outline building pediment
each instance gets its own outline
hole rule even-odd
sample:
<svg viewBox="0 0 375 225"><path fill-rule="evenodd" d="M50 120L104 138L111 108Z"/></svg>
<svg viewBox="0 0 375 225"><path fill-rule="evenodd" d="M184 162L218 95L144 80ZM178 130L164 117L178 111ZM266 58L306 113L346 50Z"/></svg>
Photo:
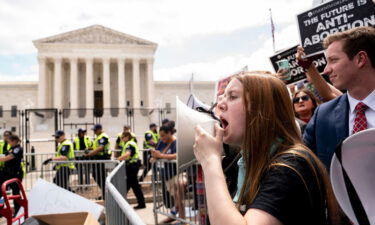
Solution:
<svg viewBox="0 0 375 225"><path fill-rule="evenodd" d="M156 46L157 44L152 42L117 31L111 29L100 25L94 25L89 27L88 27L64 33L41 39L33 41L35 45L44 44L97 44L103 44L126 45L131 45Z"/></svg>

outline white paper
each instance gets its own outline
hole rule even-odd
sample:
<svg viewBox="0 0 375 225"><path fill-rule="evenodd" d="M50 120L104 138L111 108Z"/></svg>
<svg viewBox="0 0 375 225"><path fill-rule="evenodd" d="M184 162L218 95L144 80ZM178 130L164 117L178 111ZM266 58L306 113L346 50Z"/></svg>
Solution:
<svg viewBox="0 0 375 225"><path fill-rule="evenodd" d="M367 130L357 133L347 138L342 145L342 164L356 191L371 224L375 224L375 175L374 171L375 159L375 143L374 139L375 135L375 129L367 129ZM348 217L356 224L358 224L357 220L350 202L343 178L340 165L337 158L334 155L331 165L331 180L335 195L341 207Z"/></svg>
<svg viewBox="0 0 375 225"><path fill-rule="evenodd" d="M79 212L89 212L92 216L98 220L104 209L104 207L85 198L64 189L52 183L50 183L42 179L38 179L28 195L29 209L29 216L35 215L48 214L64 213Z"/></svg>

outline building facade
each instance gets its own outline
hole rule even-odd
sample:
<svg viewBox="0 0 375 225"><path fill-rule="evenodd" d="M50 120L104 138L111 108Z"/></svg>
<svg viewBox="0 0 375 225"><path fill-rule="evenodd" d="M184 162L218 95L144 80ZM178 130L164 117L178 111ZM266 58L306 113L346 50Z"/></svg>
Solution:
<svg viewBox="0 0 375 225"><path fill-rule="evenodd" d="M38 51L39 71L38 108L69 108L74 109L85 108L89 109L96 108L152 107L153 85L153 70L154 54L157 48L157 44L98 25L89 27L37 40L33 42Z"/></svg>
<svg viewBox="0 0 375 225"><path fill-rule="evenodd" d="M132 124L134 131L141 136L151 122L159 123L161 118L177 119L174 111L176 95L185 103L192 91L202 102L210 105L213 101L215 82L197 81L192 84L187 81L154 81L153 74L154 54L157 48L155 43L98 25L88 27L33 41L38 51L39 71L39 82L0 82L0 130L8 129L17 130L17 125L20 120L15 113L17 110L30 109L56 109L62 111L62 118L59 128L74 134L77 128L83 126L88 127L95 122L102 122L106 127L106 131L114 136L121 131L124 124ZM54 118L38 113L30 113L29 123L30 133L40 138L55 131ZM94 116L96 110L100 110L102 114ZM133 109L132 113L128 109Z"/></svg>

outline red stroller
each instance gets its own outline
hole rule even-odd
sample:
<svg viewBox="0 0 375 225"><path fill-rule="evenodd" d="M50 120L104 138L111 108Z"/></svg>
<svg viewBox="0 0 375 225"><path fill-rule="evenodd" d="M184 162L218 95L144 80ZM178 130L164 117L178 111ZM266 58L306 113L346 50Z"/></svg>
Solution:
<svg viewBox="0 0 375 225"><path fill-rule="evenodd" d="M4 216L5 217L7 221L7 225L12 225L14 221L19 221L19 224L21 224L21 220L23 217L25 221L28 217L28 203L26 195L24 189L20 180L16 178L14 178L6 181L2 184L1 189L2 195L4 199L4 203L0 203L0 215ZM11 206L10 205L10 200L13 200L21 206L24 210L24 212L18 216L13 217L13 211ZM7 195L6 191L8 186L10 185L13 184L18 185L20 192L20 194L14 195Z"/></svg>

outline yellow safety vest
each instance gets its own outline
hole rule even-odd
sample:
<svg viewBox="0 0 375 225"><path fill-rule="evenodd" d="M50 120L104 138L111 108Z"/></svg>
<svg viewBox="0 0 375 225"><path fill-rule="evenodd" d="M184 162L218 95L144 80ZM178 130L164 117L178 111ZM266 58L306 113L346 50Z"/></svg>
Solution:
<svg viewBox="0 0 375 225"><path fill-rule="evenodd" d="M122 139L122 133L118 133L117 136L118 137L120 141L118 145L120 148L121 149L124 147L125 143ZM135 134L131 132L130 135L131 133L131 137L130 141L132 141L136 142L135 138Z"/></svg>
<svg viewBox="0 0 375 225"><path fill-rule="evenodd" d="M160 137L160 135L158 131L156 134L155 134L158 141L159 141Z"/></svg>
<svg viewBox="0 0 375 225"><path fill-rule="evenodd" d="M139 149L137 145L134 141L127 141L125 145L122 150L121 155L122 157L126 152L127 148L129 145L135 148L135 154L132 156L126 159L126 162L130 163L128 164L134 163L138 161L139 153Z"/></svg>
<svg viewBox="0 0 375 225"><path fill-rule="evenodd" d="M90 137L85 135L84 138L85 149L74 149L77 150L86 150L91 148L93 144L91 139ZM80 146L80 139L78 136L74 138L75 148L79 148Z"/></svg>
<svg viewBox="0 0 375 225"><path fill-rule="evenodd" d="M106 137L108 139L108 143L104 146L104 150L99 152L97 155L100 156L106 155L105 154L110 156L111 155L110 144L110 140L108 135L104 133L101 133L99 136L98 135L94 141L93 146L93 150L94 150L98 147L99 147L100 143L99 145L99 140L104 137Z"/></svg>
<svg viewBox="0 0 375 225"><path fill-rule="evenodd" d="M146 134L150 134L152 135L152 139L155 144L157 144L159 139L158 137L158 133L155 133L150 130L149 130L145 132L145 137L146 135ZM148 144L148 141L145 140L144 143L144 148L147 149L154 149L155 147Z"/></svg>
<svg viewBox="0 0 375 225"><path fill-rule="evenodd" d="M61 143L60 143L57 149L56 156L57 157L61 156L61 150L63 146L69 146L69 151L67 156L68 160L74 160L75 156L74 154L74 150L72 142L66 139ZM75 169L75 167L73 163L65 163L63 164L58 164L56 165L56 169L59 169L61 167L67 167L71 169Z"/></svg>
<svg viewBox="0 0 375 225"><path fill-rule="evenodd" d="M11 147L8 143L6 149L4 149L5 143L5 141L4 140L0 140L0 155L4 155L8 152L6 151L9 151ZM0 170L2 170L4 168L5 164L5 162L0 162Z"/></svg>

